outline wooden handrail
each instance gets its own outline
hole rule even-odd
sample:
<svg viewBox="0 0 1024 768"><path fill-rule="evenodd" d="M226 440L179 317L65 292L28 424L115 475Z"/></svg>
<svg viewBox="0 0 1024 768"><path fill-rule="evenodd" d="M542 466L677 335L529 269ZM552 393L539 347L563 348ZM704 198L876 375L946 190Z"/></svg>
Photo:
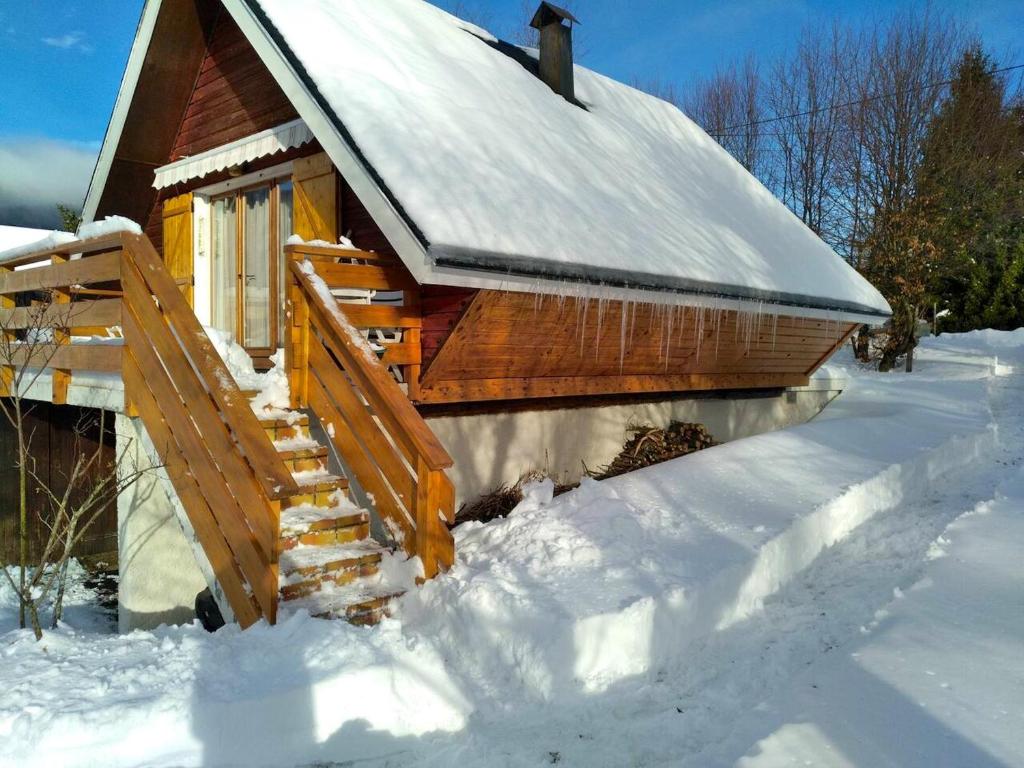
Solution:
<svg viewBox="0 0 1024 768"><path fill-rule="evenodd" d="M112 250L120 250L122 246L122 239L123 233L114 233L82 240L76 240L54 246L44 247L0 262L0 266L13 268L35 263L51 260L53 256L66 256L74 254L80 254L84 256Z"/></svg>
<svg viewBox="0 0 1024 768"><path fill-rule="evenodd" d="M266 440L265 433L247 399L235 382L233 377L150 242L143 236L128 234L125 238L126 245L152 293L161 305L183 351L204 381L253 468L257 470L257 476L268 498L277 500L298 494L298 486L271 444Z"/></svg>
<svg viewBox="0 0 1024 768"><path fill-rule="evenodd" d="M295 257L301 259L334 261L339 259L344 260L354 260L370 262L378 262L391 261L388 257L373 251L366 251L328 246L321 246L308 243L290 244L285 246L286 258L290 261Z"/></svg>
<svg viewBox="0 0 1024 768"><path fill-rule="evenodd" d="M237 620L245 627L262 617L275 621L278 596L278 558L281 499L300 494L297 484L156 251L145 236L117 233L87 241L77 241L23 255L0 265L0 318L11 335L41 322L54 326L54 344L32 346L43 353L44 365L54 371L54 399L56 403L58 373L65 393L72 370L119 370L125 383L126 405L140 416ZM124 335L120 343L71 344L70 335L77 328L89 328L120 325ZM50 291L54 303L38 310L14 306L14 294ZM35 268L14 272L14 267L34 264ZM69 254L82 254L85 258L69 260ZM105 298L80 300L85 295Z"/></svg>
<svg viewBox="0 0 1024 768"><path fill-rule="evenodd" d="M380 360L346 314L345 306L334 299L319 273L321 269L337 274L334 263L290 261L292 324L288 353L298 391L293 390L293 398L311 405L356 480L373 499L376 507L392 534L410 556L420 556L427 579L454 563L454 541L444 522L453 518L454 490L444 471L454 462L387 369L387 359ZM365 305L352 305L358 314L368 315Z"/></svg>
<svg viewBox="0 0 1024 768"><path fill-rule="evenodd" d="M413 452L423 457L431 470L440 470L452 466L452 459L415 408L366 343L357 340L358 333L353 325L344 318L344 310L336 301L329 304L314 285L309 275L303 271L302 262L292 261L291 266L292 272L304 290L310 309L325 332L325 340L335 354L339 356L344 369L355 381L378 417L386 421L395 436Z"/></svg>

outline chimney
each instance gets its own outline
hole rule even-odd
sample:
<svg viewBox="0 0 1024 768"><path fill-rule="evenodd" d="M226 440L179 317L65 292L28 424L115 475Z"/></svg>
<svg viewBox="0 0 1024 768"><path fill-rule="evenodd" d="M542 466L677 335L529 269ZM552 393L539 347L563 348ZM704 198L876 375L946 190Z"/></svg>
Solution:
<svg viewBox="0 0 1024 768"><path fill-rule="evenodd" d="M539 73L541 79L555 92L571 102L575 102L574 91L572 34L572 25L580 22L569 12L545 1L540 4L529 26L539 30L540 36L540 50Z"/></svg>

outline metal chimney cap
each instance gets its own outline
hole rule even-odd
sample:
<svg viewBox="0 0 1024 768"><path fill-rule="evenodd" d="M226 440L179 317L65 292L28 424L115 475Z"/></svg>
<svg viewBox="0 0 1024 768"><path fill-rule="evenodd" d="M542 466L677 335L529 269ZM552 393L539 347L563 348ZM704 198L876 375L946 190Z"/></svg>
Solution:
<svg viewBox="0 0 1024 768"><path fill-rule="evenodd" d="M553 5L545 0L540 3L540 5L530 23L531 27L539 29L552 23L564 21L568 21L571 26L573 23L580 24L579 20L571 13L567 10Z"/></svg>

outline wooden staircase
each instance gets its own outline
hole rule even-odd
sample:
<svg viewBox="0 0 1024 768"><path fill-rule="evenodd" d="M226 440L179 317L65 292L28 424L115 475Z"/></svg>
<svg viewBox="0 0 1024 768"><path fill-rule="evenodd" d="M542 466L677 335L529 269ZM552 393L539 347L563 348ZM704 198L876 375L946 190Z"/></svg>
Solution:
<svg viewBox="0 0 1024 768"><path fill-rule="evenodd" d="M454 517L454 490L444 471L453 463L402 388L416 386L418 371L418 320L411 311L364 306L350 317L329 291L338 288L391 289L398 278L371 253L288 245L289 330L285 346L292 410L255 412L199 323L179 285L146 236L121 232L40 250L0 265L0 318L12 361L0 369L0 396L24 385L15 366L50 372L53 403L64 403L79 372L117 374L123 382L125 414L140 419L204 557L215 598L244 628L262 619L274 624L279 607L369 624L383 616L396 589L384 586L378 571L389 548L371 538L369 515L350 501L349 480L328 472L328 448L310 437L310 413L321 423L334 451L372 505L395 547L422 563L422 578L430 579L454 562L454 543L445 523ZM361 335L368 322L409 329L408 338L377 355ZM20 340L38 313L18 303L38 305L54 342L29 344ZM81 339L111 326L121 328L121 344ZM414 375L400 385L391 371L400 364Z"/></svg>
<svg viewBox="0 0 1024 768"><path fill-rule="evenodd" d="M299 492L282 501L279 534L279 595L281 612L302 609L320 618L343 618L358 624L374 624L386 613L388 602L401 592L374 582L383 554L391 554L391 550L370 537L370 514L351 502L349 479L329 473L328 449L311 436L309 416L298 411L289 411L284 416L267 408L257 416L283 463L292 474Z"/></svg>

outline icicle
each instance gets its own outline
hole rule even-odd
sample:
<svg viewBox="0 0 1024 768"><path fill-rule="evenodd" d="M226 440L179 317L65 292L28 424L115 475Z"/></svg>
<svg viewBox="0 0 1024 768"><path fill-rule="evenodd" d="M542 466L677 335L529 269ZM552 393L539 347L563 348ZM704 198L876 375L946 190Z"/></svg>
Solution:
<svg viewBox="0 0 1024 768"><path fill-rule="evenodd" d="M627 318L629 306L627 302L620 302L620 348L619 371L621 377L624 367L624 362L626 339Z"/></svg>

